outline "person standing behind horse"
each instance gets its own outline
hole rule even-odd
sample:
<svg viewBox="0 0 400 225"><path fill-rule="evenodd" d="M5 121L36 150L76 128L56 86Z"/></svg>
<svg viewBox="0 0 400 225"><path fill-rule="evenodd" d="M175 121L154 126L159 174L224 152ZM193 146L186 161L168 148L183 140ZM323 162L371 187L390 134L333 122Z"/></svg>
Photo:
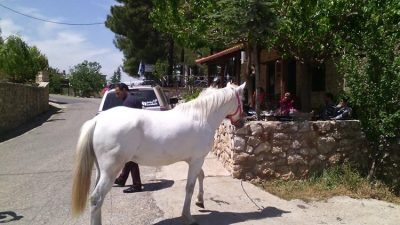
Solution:
<svg viewBox="0 0 400 225"><path fill-rule="evenodd" d="M125 165L121 173L114 183L120 186L124 187L130 171L133 183L131 187L122 191L125 193L129 193L138 192L142 191L142 186L139 167L137 163L130 161L125 164ZM119 99L123 100L123 106L141 109L142 107L142 103L139 99L135 98L129 93L129 89L127 85L122 83L116 85L115 90L116 95Z"/></svg>

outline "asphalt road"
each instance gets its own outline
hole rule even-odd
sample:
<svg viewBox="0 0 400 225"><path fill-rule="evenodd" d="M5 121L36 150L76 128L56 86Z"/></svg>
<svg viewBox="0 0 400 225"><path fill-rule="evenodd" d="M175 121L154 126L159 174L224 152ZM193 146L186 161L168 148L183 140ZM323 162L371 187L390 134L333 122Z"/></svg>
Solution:
<svg viewBox="0 0 400 225"><path fill-rule="evenodd" d="M89 224L89 209L85 210L85 214L75 220L70 214L72 177L72 169L75 147L80 127L83 122L91 118L96 114L100 99L76 98L50 95L50 101L58 103L63 108L57 111L53 108L52 115L46 114L23 126L16 131L10 133L6 139L0 141L0 223L4 223L16 225L26 225L49 224L53 225L76 224ZM165 184L153 179L158 168L146 167L141 167L142 177L143 182L147 185L143 193L126 194L122 193L123 188L113 187L105 200L103 211L103 224L150 224L157 218L164 214L157 207L151 196L151 191L164 188ZM132 183L129 179L127 184Z"/></svg>

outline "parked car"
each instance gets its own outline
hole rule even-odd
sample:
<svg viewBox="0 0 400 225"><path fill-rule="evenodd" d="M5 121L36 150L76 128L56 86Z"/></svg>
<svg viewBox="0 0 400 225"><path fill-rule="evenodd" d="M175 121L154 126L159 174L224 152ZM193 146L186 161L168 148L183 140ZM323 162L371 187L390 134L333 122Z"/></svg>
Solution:
<svg viewBox="0 0 400 225"><path fill-rule="evenodd" d="M148 86L135 86L129 88L129 93L135 97L140 99L142 103L142 107L143 109L163 111L164 110L168 110L171 108L168 99L165 94L162 88L159 86L152 87ZM99 108L98 113L123 104L123 101L117 97L115 93L115 89L110 89L105 92L101 101Z"/></svg>
<svg viewBox="0 0 400 225"><path fill-rule="evenodd" d="M154 80L148 79L143 80L140 84L141 85L147 85L154 86L158 85L158 82Z"/></svg>

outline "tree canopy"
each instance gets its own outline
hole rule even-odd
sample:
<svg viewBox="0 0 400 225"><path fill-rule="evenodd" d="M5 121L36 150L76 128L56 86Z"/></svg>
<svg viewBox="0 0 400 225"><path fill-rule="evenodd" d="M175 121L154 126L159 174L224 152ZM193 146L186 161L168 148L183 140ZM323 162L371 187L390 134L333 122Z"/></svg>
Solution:
<svg viewBox="0 0 400 225"><path fill-rule="evenodd" d="M115 72L114 70L113 76L112 76L110 81L115 84L116 83L120 83L121 81L121 67L119 66Z"/></svg>
<svg viewBox="0 0 400 225"><path fill-rule="evenodd" d="M362 29L358 29L358 42L346 42L345 51L341 55L340 67L341 72L345 74L348 88L347 94L350 95L353 105L356 109L357 115L363 125L363 129L372 145L370 151L371 165L370 176L375 175L393 185L393 188L400 194L400 179L398 179L400 174L395 160L399 153L389 147L398 141L400 137L400 31L400 2L389 0L387 1L369 1L364 4L361 12L364 20L360 21Z"/></svg>
<svg viewBox="0 0 400 225"><path fill-rule="evenodd" d="M79 95L83 96L88 97L93 94L99 92L106 82L105 80L105 76L100 73L101 65L96 62L89 62L86 60L81 63L74 66L70 71L70 83L74 90L79 93Z"/></svg>
<svg viewBox="0 0 400 225"><path fill-rule="evenodd" d="M235 43L249 41L253 38L259 42L266 40L266 37L275 25L274 2L266 0L239 0L235 1L223 0L203 0L199 1L193 0L186 1L174 0L153 0L155 7L151 15L155 25L161 31L171 34L180 43L185 46L196 50L203 47L207 47L215 49L223 48Z"/></svg>
<svg viewBox="0 0 400 225"><path fill-rule="evenodd" d="M45 55L42 54L35 46L31 47L26 44L22 39L16 36L9 36L4 43L0 45L0 73L6 79L12 82L22 83L29 82L34 82L38 72L47 68L48 66L48 61Z"/></svg>
<svg viewBox="0 0 400 225"><path fill-rule="evenodd" d="M123 52L124 56L123 70L132 76L137 76L138 67L140 62L148 64L155 64L158 58L165 58L167 53L166 48L167 40L163 34L155 29L152 22L150 21L149 16L154 7L151 0L116 0L119 4L112 6L106 20L106 27L116 34L114 41L115 46Z"/></svg>

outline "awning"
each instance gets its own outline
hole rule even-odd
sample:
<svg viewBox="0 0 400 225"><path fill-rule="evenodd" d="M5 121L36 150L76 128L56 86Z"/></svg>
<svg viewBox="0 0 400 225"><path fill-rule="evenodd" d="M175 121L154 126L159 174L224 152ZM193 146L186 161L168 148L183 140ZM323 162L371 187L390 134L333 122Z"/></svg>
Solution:
<svg viewBox="0 0 400 225"><path fill-rule="evenodd" d="M212 55L195 60L196 63L198 64L202 64L228 55L232 53L235 53L239 51L243 50L244 46L244 44L240 44L235 46L224 50L216 53Z"/></svg>

